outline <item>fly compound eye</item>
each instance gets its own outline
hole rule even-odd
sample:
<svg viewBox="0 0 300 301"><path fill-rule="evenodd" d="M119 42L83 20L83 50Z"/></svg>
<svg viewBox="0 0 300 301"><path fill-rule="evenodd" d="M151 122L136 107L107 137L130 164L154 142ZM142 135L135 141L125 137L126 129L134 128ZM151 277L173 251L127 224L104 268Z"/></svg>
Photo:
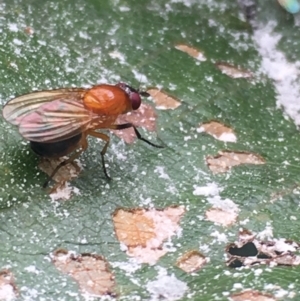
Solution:
<svg viewBox="0 0 300 301"><path fill-rule="evenodd" d="M141 96L139 92L139 91L124 83L121 82L116 85L117 86L126 92L127 96L128 95L131 102L131 104L132 110L136 110L140 107L141 103Z"/></svg>
<svg viewBox="0 0 300 301"><path fill-rule="evenodd" d="M140 93L133 92L132 91L129 95L131 101L131 105L133 110L137 110L140 107L141 103L141 98L139 94Z"/></svg>

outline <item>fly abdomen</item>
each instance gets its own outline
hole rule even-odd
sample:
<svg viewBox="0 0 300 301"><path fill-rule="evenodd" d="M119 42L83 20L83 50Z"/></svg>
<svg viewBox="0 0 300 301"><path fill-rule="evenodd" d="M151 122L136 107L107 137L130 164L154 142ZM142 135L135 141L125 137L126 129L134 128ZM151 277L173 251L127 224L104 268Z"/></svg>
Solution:
<svg viewBox="0 0 300 301"><path fill-rule="evenodd" d="M44 143L46 142L38 142L30 141L30 145L32 150L37 154L40 156L50 158L56 158L64 156L68 154L76 149L82 137L82 133L79 134L65 140L60 141L56 142Z"/></svg>

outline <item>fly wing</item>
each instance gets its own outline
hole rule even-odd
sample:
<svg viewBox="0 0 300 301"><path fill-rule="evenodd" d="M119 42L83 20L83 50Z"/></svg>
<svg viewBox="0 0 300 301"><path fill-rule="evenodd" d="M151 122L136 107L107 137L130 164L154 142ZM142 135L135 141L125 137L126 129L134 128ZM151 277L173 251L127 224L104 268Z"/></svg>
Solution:
<svg viewBox="0 0 300 301"><path fill-rule="evenodd" d="M19 132L27 140L38 142L55 142L64 140L74 136L88 129L92 121L99 117L88 110L84 107L83 103L72 99L59 99L42 104L34 111L24 116L19 123Z"/></svg>
<svg viewBox="0 0 300 301"><path fill-rule="evenodd" d="M71 99L75 101L80 101L83 95L86 91L86 89L80 88L72 88L68 89L60 89L43 91L39 91L17 97L11 100L4 106L3 111L3 117L10 123L15 125L19 125L24 117L34 112L40 107L45 104L59 99Z"/></svg>

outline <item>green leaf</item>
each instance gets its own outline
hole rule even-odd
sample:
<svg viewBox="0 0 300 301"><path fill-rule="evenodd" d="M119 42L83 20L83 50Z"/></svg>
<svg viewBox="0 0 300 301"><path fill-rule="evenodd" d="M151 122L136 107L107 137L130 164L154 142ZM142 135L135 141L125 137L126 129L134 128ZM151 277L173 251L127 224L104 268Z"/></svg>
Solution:
<svg viewBox="0 0 300 301"><path fill-rule="evenodd" d="M287 116L276 104L280 95L278 84L270 74L262 71L263 62L266 57L257 41L262 29L267 28L271 30L270 36L277 34L279 42L274 47L294 66L299 66L299 27L295 26L295 16L288 14L274 1L269 0L259 4L256 22L258 29L252 29L235 1L134 1L95 1L36 1L4 0L0 5L1 42L0 55L1 101L3 105L12 97L33 91L56 88L91 86L101 82L114 84L121 80L137 88L159 87L182 102L176 110L157 110L157 134L141 130L143 136L152 141L165 144L165 149L154 149L140 141L128 145L113 135L106 157L108 171L113 180L109 183L103 175L100 153L104 143L89 138L89 149L79 157L84 169L71 184L80 191L67 201L52 202L48 194L41 187L46 177L37 167L39 159L35 156L14 127L1 120L0 157L0 203L1 213L0 240L1 268L8 268L14 276L18 294L16 300L84 300L76 282L56 269L51 262L50 253L61 247L79 253L94 253L106 257L116 278L116 290L121 300L147 300L154 296L148 285L157 279L157 274L165 272L186 284L188 288L181 300L227 300L230 294L247 288L284 296L284 301L295 293L295 301L299 296L300 286L297 280L299 268L258 266L247 269L231 269L226 266L225 249L227 243L235 241L240 227L258 233L269 229L274 238L284 238L299 241L299 154L300 136L295 120ZM186 212L180 223L182 234L171 238L172 249L153 266L142 265L134 272L130 273L122 268L127 263L132 267L131 260L122 249L115 235L112 215L117 208L153 207L162 209L172 205L184 205ZM233 167L228 173L212 174L204 159L223 150L252 152L263 157L266 163L262 165L244 165ZM212 207L213 201L223 204L225 199L233 201L239 208L238 221L229 228L205 220L205 211ZM234 129L238 143L226 143L197 131L198 125L215 119ZM183 253L195 249L211 260L201 270L193 274L187 274L176 267L176 261ZM235 79L223 74L215 65L218 60L253 72L254 79ZM201 62L174 47L178 44L186 44L204 52L207 61ZM213 183L220 189L208 195L194 193L198 187L207 187ZM295 89L299 89L299 73L294 76ZM276 22L272 29L268 26L268 21Z"/></svg>

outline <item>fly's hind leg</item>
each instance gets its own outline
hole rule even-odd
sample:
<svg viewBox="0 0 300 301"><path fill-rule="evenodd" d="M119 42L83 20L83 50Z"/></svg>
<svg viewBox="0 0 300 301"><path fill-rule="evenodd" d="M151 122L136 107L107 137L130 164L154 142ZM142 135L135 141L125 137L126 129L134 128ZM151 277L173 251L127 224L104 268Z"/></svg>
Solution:
<svg viewBox="0 0 300 301"><path fill-rule="evenodd" d="M110 139L110 137L105 134L98 132L90 130L88 132L87 130L87 135L89 135L105 141L105 144L101 152L101 157L103 170L105 175L108 180L112 180L111 179L108 174L106 169L104 157L105 154L109 145Z"/></svg>
<svg viewBox="0 0 300 301"><path fill-rule="evenodd" d="M81 154L83 152L87 149L88 144L85 136L83 136L81 140L78 148L80 147L81 149L76 151L67 159L56 166L56 167L46 180L43 185L43 188L46 188L49 183L53 178L58 171L64 166L65 166L70 163L73 163L75 159L77 159Z"/></svg>

